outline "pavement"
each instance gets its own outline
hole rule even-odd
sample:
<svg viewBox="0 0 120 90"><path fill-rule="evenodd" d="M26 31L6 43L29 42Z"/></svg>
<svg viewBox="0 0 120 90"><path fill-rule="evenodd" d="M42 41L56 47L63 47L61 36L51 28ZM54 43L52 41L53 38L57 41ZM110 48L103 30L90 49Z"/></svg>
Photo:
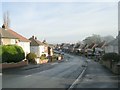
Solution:
<svg viewBox="0 0 120 90"><path fill-rule="evenodd" d="M83 76L81 80L79 80L79 81L74 88L118 88L118 79L117 75L113 74L110 70L103 66L104 65L99 64L99 62L95 62L94 60L88 60L88 66L86 71Z"/></svg>

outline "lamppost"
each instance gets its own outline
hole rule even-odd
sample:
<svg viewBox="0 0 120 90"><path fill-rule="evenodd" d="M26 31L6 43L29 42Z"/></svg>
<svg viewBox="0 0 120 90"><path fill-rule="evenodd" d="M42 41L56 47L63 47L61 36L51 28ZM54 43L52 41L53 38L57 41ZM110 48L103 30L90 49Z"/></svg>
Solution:
<svg viewBox="0 0 120 90"><path fill-rule="evenodd" d="M120 56L120 2L118 2L118 53ZM118 69L118 87L120 90L120 59L117 65Z"/></svg>

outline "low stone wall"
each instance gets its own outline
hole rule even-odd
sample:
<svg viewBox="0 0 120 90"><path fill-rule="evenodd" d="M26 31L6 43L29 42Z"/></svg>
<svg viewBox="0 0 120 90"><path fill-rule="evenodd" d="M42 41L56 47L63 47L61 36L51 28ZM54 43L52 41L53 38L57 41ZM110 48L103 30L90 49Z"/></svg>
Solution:
<svg viewBox="0 0 120 90"><path fill-rule="evenodd" d="M4 63L0 64L0 68L2 69L13 68L20 67L28 65L28 61L20 61L22 62L14 63Z"/></svg>
<svg viewBox="0 0 120 90"><path fill-rule="evenodd" d="M109 61L102 61L102 64L105 66L115 74L118 74L118 71L120 68L118 70L117 63L116 62L112 62L112 63ZM120 75L120 72L119 73Z"/></svg>

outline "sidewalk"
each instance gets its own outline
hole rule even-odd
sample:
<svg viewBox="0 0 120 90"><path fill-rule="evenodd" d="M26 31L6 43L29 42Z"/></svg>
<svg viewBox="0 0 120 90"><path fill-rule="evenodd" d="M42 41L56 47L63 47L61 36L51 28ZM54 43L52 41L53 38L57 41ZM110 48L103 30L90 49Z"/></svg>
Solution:
<svg viewBox="0 0 120 90"><path fill-rule="evenodd" d="M86 71L84 75L83 76L82 80L80 81L79 82L76 86L75 88L117 88L118 86L118 79L117 75L112 74L112 72L108 70L108 69L97 62L92 61L94 60L89 60L88 62L88 66Z"/></svg>

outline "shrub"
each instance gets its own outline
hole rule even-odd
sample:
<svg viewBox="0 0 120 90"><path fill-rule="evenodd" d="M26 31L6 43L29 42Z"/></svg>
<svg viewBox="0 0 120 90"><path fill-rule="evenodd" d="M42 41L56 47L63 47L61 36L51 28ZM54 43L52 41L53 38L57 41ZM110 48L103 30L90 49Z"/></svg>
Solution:
<svg viewBox="0 0 120 90"><path fill-rule="evenodd" d="M7 62L8 63L13 62L17 63L15 62L20 62L21 61L25 58L25 54L22 48L22 47L15 45L2 45L4 46L0 46L0 48L2 48L1 52L2 51L1 53L0 51L0 57L2 57L2 63Z"/></svg>
<svg viewBox="0 0 120 90"><path fill-rule="evenodd" d="M42 54L40 58L42 60L47 59L46 54Z"/></svg>
<svg viewBox="0 0 120 90"><path fill-rule="evenodd" d="M27 54L26 58L29 62L34 63L35 63L35 58L38 56L34 53L30 53L28 54Z"/></svg>
<svg viewBox="0 0 120 90"><path fill-rule="evenodd" d="M53 55L52 58L53 63L54 61L58 60L58 56L57 55Z"/></svg>
<svg viewBox="0 0 120 90"><path fill-rule="evenodd" d="M102 60L106 61L104 60L110 60L110 61L114 60L114 62L118 62L120 59L120 55L119 55L116 53L107 53L102 56Z"/></svg>

